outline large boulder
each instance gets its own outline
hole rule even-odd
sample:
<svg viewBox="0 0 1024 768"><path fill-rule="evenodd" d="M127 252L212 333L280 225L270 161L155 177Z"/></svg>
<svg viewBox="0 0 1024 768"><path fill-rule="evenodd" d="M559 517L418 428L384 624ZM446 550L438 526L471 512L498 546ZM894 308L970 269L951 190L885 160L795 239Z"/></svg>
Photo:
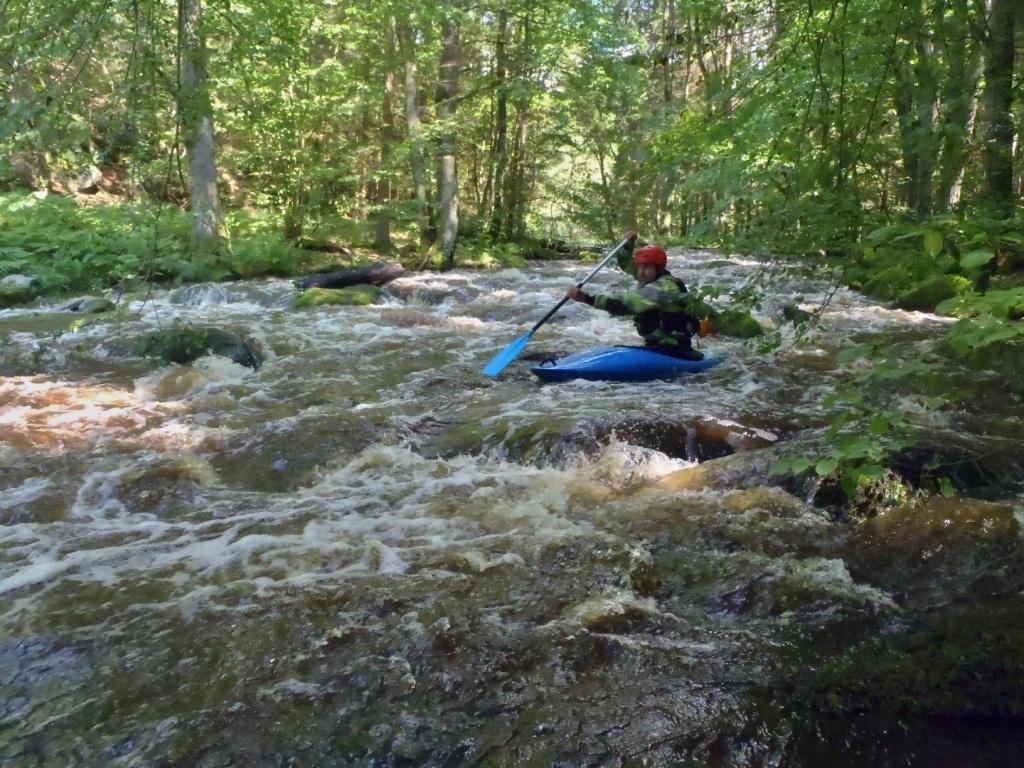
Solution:
<svg viewBox="0 0 1024 768"><path fill-rule="evenodd" d="M36 282L35 278L19 274L13 274L0 279L0 309L18 306L30 302L36 296Z"/></svg>
<svg viewBox="0 0 1024 768"><path fill-rule="evenodd" d="M308 308L327 305L356 306L363 306L372 304L379 300L381 293L381 289L372 285L357 285L351 287L336 289L332 289L313 287L306 290L296 296L293 306L297 308Z"/></svg>
<svg viewBox="0 0 1024 768"><path fill-rule="evenodd" d="M90 194L98 191L100 183L103 181L103 174L95 165L89 164L78 172L75 179L75 188L80 193Z"/></svg>

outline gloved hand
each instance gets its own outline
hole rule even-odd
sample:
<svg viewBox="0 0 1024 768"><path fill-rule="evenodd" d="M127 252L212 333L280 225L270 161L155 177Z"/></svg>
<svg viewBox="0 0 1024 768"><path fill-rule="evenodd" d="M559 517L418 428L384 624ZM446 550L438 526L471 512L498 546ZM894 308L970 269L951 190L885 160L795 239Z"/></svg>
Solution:
<svg viewBox="0 0 1024 768"><path fill-rule="evenodd" d="M566 297L572 300L577 301L583 301L582 296L583 292L579 287L574 286L566 292Z"/></svg>
<svg viewBox="0 0 1024 768"><path fill-rule="evenodd" d="M626 240L628 245L632 245L636 242L638 235L636 231L630 231L624 232L623 239Z"/></svg>

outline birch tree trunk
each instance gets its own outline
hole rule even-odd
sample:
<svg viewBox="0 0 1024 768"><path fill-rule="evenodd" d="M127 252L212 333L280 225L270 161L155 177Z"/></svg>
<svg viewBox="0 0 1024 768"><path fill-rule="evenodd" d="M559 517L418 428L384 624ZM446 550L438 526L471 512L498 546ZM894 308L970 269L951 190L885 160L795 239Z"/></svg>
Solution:
<svg viewBox="0 0 1024 768"><path fill-rule="evenodd" d="M460 48L459 27L455 20L447 18L442 27L442 47L440 63L439 112L443 126L439 142L439 173L438 186L439 198L438 227L443 268L448 269L453 266L458 234L458 183L456 157L456 132L455 117L458 93L458 63Z"/></svg>

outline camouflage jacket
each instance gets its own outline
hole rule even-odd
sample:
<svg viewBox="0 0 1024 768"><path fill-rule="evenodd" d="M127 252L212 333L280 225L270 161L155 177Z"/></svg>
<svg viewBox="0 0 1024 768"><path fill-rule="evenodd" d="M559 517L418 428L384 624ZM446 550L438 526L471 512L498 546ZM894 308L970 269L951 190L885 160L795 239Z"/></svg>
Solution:
<svg viewBox="0 0 1024 768"><path fill-rule="evenodd" d="M688 293L684 282L666 271L658 278L645 286L638 286L621 294L599 294L592 296L584 293L581 298L588 304L618 316L632 316L637 331L643 338L647 346L688 349L691 344L691 336L696 327L696 321L687 311ZM617 257L620 268L635 277L636 268L632 258L632 248L624 248Z"/></svg>

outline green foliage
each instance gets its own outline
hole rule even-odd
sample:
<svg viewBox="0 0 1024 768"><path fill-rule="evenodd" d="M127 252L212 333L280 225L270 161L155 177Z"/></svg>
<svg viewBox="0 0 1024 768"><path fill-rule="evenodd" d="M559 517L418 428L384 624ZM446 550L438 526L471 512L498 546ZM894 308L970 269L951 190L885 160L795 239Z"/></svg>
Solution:
<svg viewBox="0 0 1024 768"><path fill-rule="evenodd" d="M836 476L848 501L872 485L884 481L890 459L921 440L922 428L909 418L905 409L906 398L910 398L926 412L942 407L947 403L946 396L930 394L926 389L931 382L943 380L944 363L899 355L882 345L869 344L844 347L836 361L843 366L856 361L867 361L871 365L864 370L863 363L856 368L857 372L825 398L824 405L832 410L834 415L824 435L825 447L819 456L786 456L772 468L773 474L798 474L813 469L818 476ZM915 388L925 390L917 395L909 394Z"/></svg>
<svg viewBox="0 0 1024 768"><path fill-rule="evenodd" d="M488 268L499 267L513 267L518 268L525 267L528 263L524 257L522 247L514 243L493 243L489 239L481 237L473 239L460 241L457 253L457 261L460 266Z"/></svg>
<svg viewBox="0 0 1024 768"><path fill-rule="evenodd" d="M208 263L194 259L190 250L190 221L188 215L171 206L156 206L145 203L82 206L69 199L53 195L39 196L20 191L0 195L0 215L6 224L0 231L0 275L20 273L37 278L41 292L49 294L70 291L92 291L141 280L179 282L240 277L295 274L307 257L288 243L280 234L265 232L270 226L261 218L235 219L236 235L218 260Z"/></svg>
<svg viewBox="0 0 1024 768"><path fill-rule="evenodd" d="M36 277L44 294L72 290L96 290L122 282L149 277L156 279L189 279L196 276L187 251L189 225L186 217L173 210L163 211L159 220L156 208L141 204L132 206L78 206L71 200L50 195L42 199L22 192L0 196L0 213L7 224L0 232L0 273L22 272Z"/></svg>
<svg viewBox="0 0 1024 768"><path fill-rule="evenodd" d="M266 275L285 276L295 274L303 257L302 253L279 234L257 234L233 243L224 256L224 263L234 277L248 278Z"/></svg>
<svg viewBox="0 0 1024 768"><path fill-rule="evenodd" d="M909 269L903 264L889 267L878 272L864 284L863 289L866 294L882 299L890 300L907 290L913 283L915 278Z"/></svg>

